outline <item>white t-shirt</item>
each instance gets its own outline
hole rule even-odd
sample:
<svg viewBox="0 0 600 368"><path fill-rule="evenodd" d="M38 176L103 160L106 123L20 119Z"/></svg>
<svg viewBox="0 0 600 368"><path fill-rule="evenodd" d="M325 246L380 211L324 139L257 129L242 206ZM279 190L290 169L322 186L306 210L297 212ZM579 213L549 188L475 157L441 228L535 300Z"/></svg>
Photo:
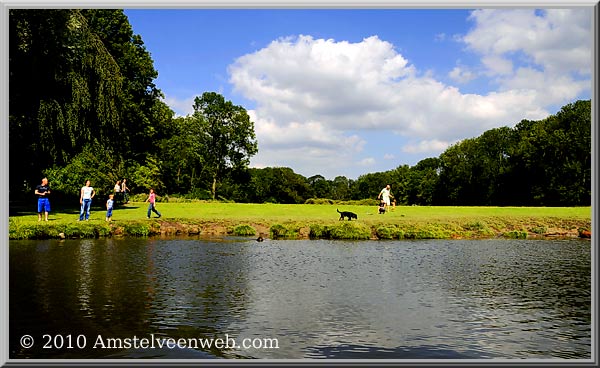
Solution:
<svg viewBox="0 0 600 368"><path fill-rule="evenodd" d="M387 187L383 189L382 189L381 193L383 201L387 204L389 205L390 203L390 190L387 189Z"/></svg>
<svg viewBox="0 0 600 368"><path fill-rule="evenodd" d="M91 196L94 189L90 186L85 186L81 189L83 193L83 199L91 199Z"/></svg>
<svg viewBox="0 0 600 368"><path fill-rule="evenodd" d="M114 188L114 191L118 193L119 192L121 191L121 188L119 184L116 184Z"/></svg>

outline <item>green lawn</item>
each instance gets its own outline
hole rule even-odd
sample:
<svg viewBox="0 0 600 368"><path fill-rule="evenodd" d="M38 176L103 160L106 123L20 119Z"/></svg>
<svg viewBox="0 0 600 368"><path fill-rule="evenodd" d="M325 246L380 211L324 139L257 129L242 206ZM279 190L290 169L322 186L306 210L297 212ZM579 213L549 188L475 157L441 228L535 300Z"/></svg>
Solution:
<svg viewBox="0 0 600 368"><path fill-rule="evenodd" d="M355 212L358 216L358 221L369 225L381 223L394 224L408 222L459 222L471 220L489 220L500 219L520 221L548 219L578 220L591 221L591 207L440 207L418 206L399 206L383 215L378 215L376 206L365 206L298 204L252 204L205 202L194 202L192 203L158 203L157 208L163 215L162 220L185 220L251 222L262 223L287 222L331 222L340 219L336 209ZM147 203L130 203L113 210L113 221L146 220ZM78 218L78 207L67 210L58 210L50 213L50 222L57 223L75 222ZM30 212L9 217L19 223L37 223L37 214ZM91 222L104 221L106 211L95 207L91 214Z"/></svg>

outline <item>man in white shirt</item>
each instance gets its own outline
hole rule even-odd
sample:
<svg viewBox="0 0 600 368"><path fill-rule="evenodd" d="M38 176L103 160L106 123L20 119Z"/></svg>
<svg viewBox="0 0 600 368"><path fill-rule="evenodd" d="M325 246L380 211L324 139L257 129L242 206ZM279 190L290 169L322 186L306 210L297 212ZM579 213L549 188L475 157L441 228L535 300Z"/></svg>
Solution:
<svg viewBox="0 0 600 368"><path fill-rule="evenodd" d="M384 207L387 212L387 210L390 204L390 200L391 190L389 183L386 187L381 190L378 196L378 199L382 199L385 205Z"/></svg>
<svg viewBox="0 0 600 368"><path fill-rule="evenodd" d="M80 199L81 209L80 214L79 221L83 221L84 217L85 212L85 220L88 221L90 216L90 210L92 199L95 195L95 191L91 184L90 180L87 180L85 186L82 187L80 193Z"/></svg>

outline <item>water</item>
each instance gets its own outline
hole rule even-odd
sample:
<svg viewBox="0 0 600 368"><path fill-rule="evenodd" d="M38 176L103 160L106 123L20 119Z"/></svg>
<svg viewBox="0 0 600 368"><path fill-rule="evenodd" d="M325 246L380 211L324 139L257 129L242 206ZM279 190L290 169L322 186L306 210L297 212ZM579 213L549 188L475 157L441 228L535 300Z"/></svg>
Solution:
<svg viewBox="0 0 600 368"><path fill-rule="evenodd" d="M591 275L590 242L581 240L371 241L354 242L314 240L256 242L243 239L186 239L115 239L50 241L10 241L10 358L245 358L432 359L591 358ZM234 338L238 344L246 338L265 348L222 347L209 349L187 345L174 349L125 346L108 349L97 340L135 338ZM22 348L19 338L27 333L36 340L32 348Z"/></svg>

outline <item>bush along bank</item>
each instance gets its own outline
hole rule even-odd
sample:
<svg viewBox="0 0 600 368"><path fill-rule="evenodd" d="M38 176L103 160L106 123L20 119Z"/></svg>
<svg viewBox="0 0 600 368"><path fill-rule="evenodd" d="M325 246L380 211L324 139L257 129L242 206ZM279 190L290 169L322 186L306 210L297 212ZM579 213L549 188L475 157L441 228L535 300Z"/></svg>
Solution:
<svg viewBox="0 0 600 368"><path fill-rule="evenodd" d="M21 223L10 218L9 223L9 239L96 238L113 236L122 237L185 236L244 236L253 237L258 236L276 239L335 239L358 240L378 239L384 240L421 239L473 239L496 238L521 239L561 237L573 237L590 238L591 222L583 220L574 220L558 224L528 223L506 220L490 224L480 220L461 223L427 222L394 224L384 223L369 224L356 221L341 221L333 223L311 223L291 222L270 224L227 221L220 222L184 219L152 220L138 220L111 222L81 222L52 224L44 222L32 223Z"/></svg>

